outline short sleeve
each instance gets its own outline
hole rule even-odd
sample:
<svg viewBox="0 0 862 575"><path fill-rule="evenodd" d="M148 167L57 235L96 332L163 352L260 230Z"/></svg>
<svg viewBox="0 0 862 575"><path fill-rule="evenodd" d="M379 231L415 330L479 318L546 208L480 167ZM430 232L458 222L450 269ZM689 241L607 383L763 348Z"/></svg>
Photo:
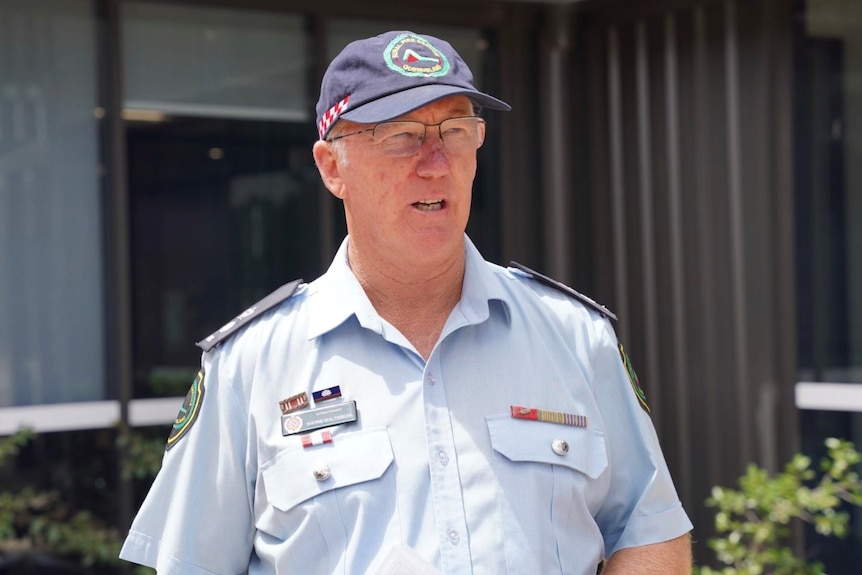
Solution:
<svg viewBox="0 0 862 575"><path fill-rule="evenodd" d="M605 432L609 464L610 480L608 495L597 514L596 520L603 534L607 558L619 549L657 543L674 539L691 530L692 525L680 502L660 447L658 438L633 374L631 378L615 335L608 321L596 318L595 325L598 337L592 356L594 392L606 426Z"/></svg>
<svg viewBox="0 0 862 575"><path fill-rule="evenodd" d="M201 371L178 415L161 468L131 527L120 555L122 559L155 568L160 575L233 575L247 571L253 544L252 484L247 470L248 424L246 404L237 397L230 380L230 370L222 365L220 351L204 354Z"/></svg>

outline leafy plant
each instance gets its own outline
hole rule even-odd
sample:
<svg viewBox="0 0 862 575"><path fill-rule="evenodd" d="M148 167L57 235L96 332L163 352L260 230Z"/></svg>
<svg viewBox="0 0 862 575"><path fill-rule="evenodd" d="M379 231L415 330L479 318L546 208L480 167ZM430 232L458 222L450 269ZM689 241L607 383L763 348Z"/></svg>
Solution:
<svg viewBox="0 0 862 575"><path fill-rule="evenodd" d="M739 490L715 487L706 505L717 508L715 525L718 536L707 543L725 568L715 570L705 566L693 572L700 575L825 575L824 566L818 563L809 564L795 555L790 545L791 525L794 520L811 524L821 535L843 537L847 534L849 523L848 505L862 506L862 480L855 469L862 457L851 442L831 438L826 440L827 455L820 463L819 472L812 468L812 459L802 454L796 454L780 473L773 477L757 465L750 465L739 481Z"/></svg>
<svg viewBox="0 0 862 575"><path fill-rule="evenodd" d="M47 553L63 557L75 557L83 566L119 564L118 555L121 543L117 530L106 526L88 511L73 511L64 502L57 491L40 491L27 486L16 491L11 490L0 492L0 557L15 555ZM24 429L11 436L0 438L0 469L9 458L15 455L34 437L33 431Z"/></svg>
<svg viewBox="0 0 862 575"><path fill-rule="evenodd" d="M158 397L184 396L188 390L190 384L194 379L198 370L197 368L169 367L154 367L143 375L147 380L149 389Z"/></svg>
<svg viewBox="0 0 862 575"><path fill-rule="evenodd" d="M134 432L123 426L118 427L117 447L126 454L121 463L121 474L124 479L153 479L161 468L162 461L165 451L165 434L160 431L160 436L153 438L149 438L141 432Z"/></svg>
<svg viewBox="0 0 862 575"><path fill-rule="evenodd" d="M0 468L6 458L17 455L24 446L33 438L34 434L30 429L25 428L20 430L15 434L11 436L0 438Z"/></svg>

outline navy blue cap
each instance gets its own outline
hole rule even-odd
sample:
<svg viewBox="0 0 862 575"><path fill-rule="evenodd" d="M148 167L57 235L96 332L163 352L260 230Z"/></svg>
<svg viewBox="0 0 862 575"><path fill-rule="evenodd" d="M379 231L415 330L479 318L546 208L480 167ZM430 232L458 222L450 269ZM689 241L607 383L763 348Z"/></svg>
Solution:
<svg viewBox="0 0 862 575"><path fill-rule="evenodd" d="M324 140L336 121L343 118L354 122L368 124L390 120L442 98L454 95L465 95L482 107L506 111L512 108L505 102L477 90L473 84L473 76L467 65L447 41L407 31L390 31L378 36L352 42L331 62L323 78L320 95L316 108L319 137Z"/></svg>

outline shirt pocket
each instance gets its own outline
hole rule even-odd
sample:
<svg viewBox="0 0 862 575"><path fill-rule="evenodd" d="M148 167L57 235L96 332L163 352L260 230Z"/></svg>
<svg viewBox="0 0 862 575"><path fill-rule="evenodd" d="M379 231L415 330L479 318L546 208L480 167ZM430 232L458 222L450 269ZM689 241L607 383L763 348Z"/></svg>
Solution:
<svg viewBox="0 0 862 575"><path fill-rule="evenodd" d="M486 421L494 456L493 464L497 482L500 523L508 573L523 573L535 571L535 565L542 565L542 573L571 573L571 565L597 564L602 555L602 536L594 519L607 490L609 464L604 435L600 430L536 421L514 419L507 415L487 417Z"/></svg>
<svg viewBox="0 0 862 575"><path fill-rule="evenodd" d="M262 477L265 487L268 504L282 511L287 511L312 498L325 493L380 478L392 463L393 454L387 430L380 428L345 434L334 434L333 443L305 448L298 444L278 454L262 471Z"/></svg>
<svg viewBox="0 0 862 575"><path fill-rule="evenodd" d="M392 537L392 531L398 529L396 517L394 458L388 431L383 427L346 432L341 429L333 432L332 443L303 448L298 437L287 438L290 445L261 467L255 492L255 549L263 564L279 565L278 572L307 575L340 572L339 561L348 556L348 547L354 545L360 549L370 549L379 544L379 537ZM354 572L364 572L363 557L353 557L358 566ZM369 516L378 521L374 529L367 529Z"/></svg>
<svg viewBox="0 0 862 575"><path fill-rule="evenodd" d="M608 462L603 432L597 430L544 422L513 419L507 416L496 416L487 418L487 423L493 450L513 462L533 462L566 467L579 472L592 479L597 479L608 466Z"/></svg>

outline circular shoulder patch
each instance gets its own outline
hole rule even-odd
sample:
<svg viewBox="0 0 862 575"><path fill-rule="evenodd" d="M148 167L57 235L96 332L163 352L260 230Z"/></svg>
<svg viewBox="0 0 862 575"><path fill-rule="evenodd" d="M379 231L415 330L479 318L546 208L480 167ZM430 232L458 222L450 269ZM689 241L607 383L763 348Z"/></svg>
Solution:
<svg viewBox="0 0 862 575"><path fill-rule="evenodd" d="M641 406L647 413L651 413L651 409L647 403L645 393L639 384L639 379L626 352L625 352L622 344L619 344L619 350L623 364L627 372L632 389L636 395Z"/></svg>
<svg viewBox="0 0 862 575"><path fill-rule="evenodd" d="M188 392L178 413L167 441L166 449L169 449L177 443L181 438L185 436L196 420L200 411L205 390L204 385L204 372L202 368L198 373Z"/></svg>
<svg viewBox="0 0 862 575"><path fill-rule="evenodd" d="M443 76L449 72L450 64L446 56L423 37L411 34L400 34L390 42L384 53L384 60L390 69L406 76L416 77Z"/></svg>

